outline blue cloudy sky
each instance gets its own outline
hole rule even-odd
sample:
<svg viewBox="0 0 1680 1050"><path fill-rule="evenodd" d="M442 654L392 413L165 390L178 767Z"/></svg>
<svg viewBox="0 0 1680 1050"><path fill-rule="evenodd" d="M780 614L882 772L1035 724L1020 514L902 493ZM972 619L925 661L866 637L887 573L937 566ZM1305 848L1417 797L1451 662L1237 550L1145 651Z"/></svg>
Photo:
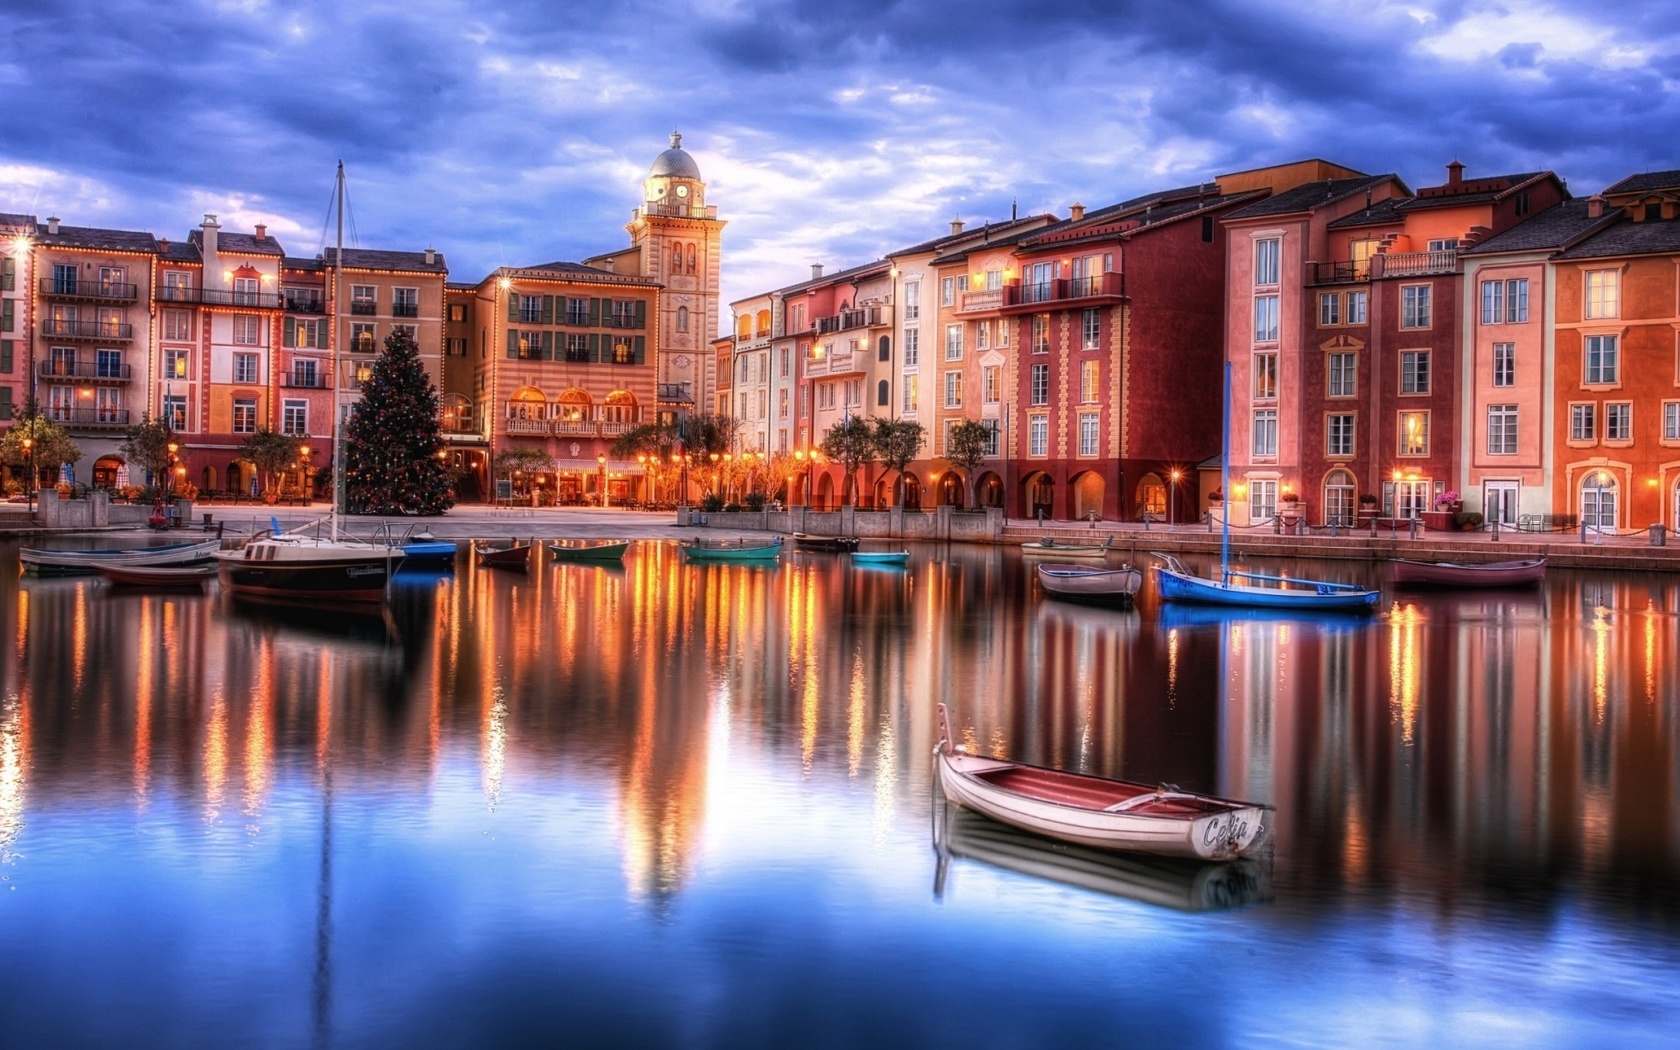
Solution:
<svg viewBox="0 0 1680 1050"><path fill-rule="evenodd" d="M1184 0L612 0L586 4L571 0L3 0L0 4L0 209L179 237L207 211L236 228L264 220L294 255L321 247L335 159L347 161L358 241L363 247L443 249L456 279L475 280L494 266L576 258L619 247L643 174L673 127L681 128L726 219L724 295L729 299L802 278L813 261L844 267L941 232L953 216L975 221L1084 202L1091 207L1234 170L1315 154L1370 172L1397 171L1414 186L1441 181L1444 162L1462 158L1470 175L1553 167L1582 195L1633 171L1680 167L1680 23L1669 0L1548 3L1537 0Z"/></svg>

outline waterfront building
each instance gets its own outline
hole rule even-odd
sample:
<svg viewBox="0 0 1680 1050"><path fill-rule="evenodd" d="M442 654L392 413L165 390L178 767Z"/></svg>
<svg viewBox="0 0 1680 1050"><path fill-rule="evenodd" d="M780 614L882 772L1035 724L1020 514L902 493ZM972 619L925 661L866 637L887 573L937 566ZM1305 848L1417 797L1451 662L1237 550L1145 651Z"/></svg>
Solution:
<svg viewBox="0 0 1680 1050"><path fill-rule="evenodd" d="M32 343L27 334L30 330L33 276L31 244L37 224L34 216L0 212L0 424L5 424L18 415L32 386L29 373L31 363L28 350Z"/></svg>
<svg viewBox="0 0 1680 1050"><path fill-rule="evenodd" d="M729 360L718 372L717 413L739 421L732 452L751 450L761 451L769 448L771 371L773 315L779 294L770 291L731 304L735 320L732 352Z"/></svg>

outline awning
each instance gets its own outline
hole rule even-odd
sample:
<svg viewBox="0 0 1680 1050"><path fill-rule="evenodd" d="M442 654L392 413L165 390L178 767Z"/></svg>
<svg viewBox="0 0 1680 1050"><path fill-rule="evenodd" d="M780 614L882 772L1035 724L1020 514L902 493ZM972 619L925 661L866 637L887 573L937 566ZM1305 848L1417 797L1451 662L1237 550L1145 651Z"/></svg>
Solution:
<svg viewBox="0 0 1680 1050"><path fill-rule="evenodd" d="M554 470L559 473L590 474L600 473L601 466L595 459L556 459ZM644 473L643 465L636 461L623 461L608 459L604 468L610 473L622 475L631 474L639 475Z"/></svg>

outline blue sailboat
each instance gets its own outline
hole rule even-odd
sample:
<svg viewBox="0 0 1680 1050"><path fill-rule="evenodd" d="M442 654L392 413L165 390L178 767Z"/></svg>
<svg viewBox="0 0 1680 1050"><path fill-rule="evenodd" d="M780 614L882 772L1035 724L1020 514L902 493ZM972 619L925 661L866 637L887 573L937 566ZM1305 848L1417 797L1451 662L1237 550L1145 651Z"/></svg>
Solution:
<svg viewBox="0 0 1680 1050"><path fill-rule="evenodd" d="M1380 592L1357 585L1232 571L1230 567L1229 512L1223 513L1220 578L1216 580L1195 575L1174 555L1154 553L1161 563L1155 567L1159 594L1164 602L1186 602L1233 607L1307 611L1374 611L1380 600ZM1223 492L1229 492L1231 393L1231 366L1227 361L1224 372L1221 484Z"/></svg>

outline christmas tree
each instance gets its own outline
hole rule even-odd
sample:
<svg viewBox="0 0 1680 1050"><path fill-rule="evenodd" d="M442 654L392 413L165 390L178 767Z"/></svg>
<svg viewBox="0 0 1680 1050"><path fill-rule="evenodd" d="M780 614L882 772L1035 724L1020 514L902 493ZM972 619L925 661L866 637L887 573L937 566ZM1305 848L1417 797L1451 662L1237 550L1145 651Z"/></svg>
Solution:
<svg viewBox="0 0 1680 1050"><path fill-rule="evenodd" d="M362 398L353 408L345 433L345 482L347 509L352 513L429 515L443 512L454 504L452 477L440 454L437 391L420 361L415 339L400 329L386 339L384 349L372 366L370 378L362 384Z"/></svg>

